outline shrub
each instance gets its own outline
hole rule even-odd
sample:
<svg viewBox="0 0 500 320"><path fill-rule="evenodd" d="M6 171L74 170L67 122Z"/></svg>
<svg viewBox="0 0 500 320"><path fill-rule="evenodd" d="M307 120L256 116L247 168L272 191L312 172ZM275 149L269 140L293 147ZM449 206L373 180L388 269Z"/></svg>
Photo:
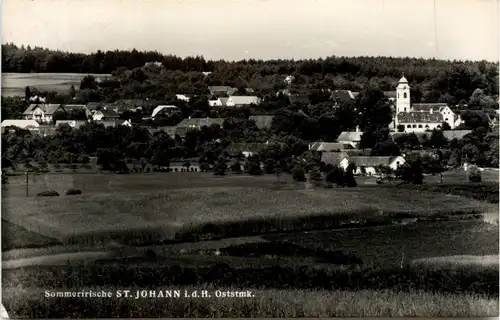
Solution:
<svg viewBox="0 0 500 320"><path fill-rule="evenodd" d="M147 173L151 172L151 168L149 167L147 167L146 170L146 172L149 172Z"/></svg>
<svg viewBox="0 0 500 320"><path fill-rule="evenodd" d="M292 176L295 181L303 182L306 181L305 172L305 171L302 167L298 167L294 169L292 173Z"/></svg>
<svg viewBox="0 0 500 320"><path fill-rule="evenodd" d="M242 173L241 166L242 165L238 162L236 162L231 165L231 171L234 173L238 174Z"/></svg>
<svg viewBox="0 0 500 320"><path fill-rule="evenodd" d="M200 170L203 172L207 172L211 170L211 168L209 164L207 163L201 163L200 166Z"/></svg>
<svg viewBox="0 0 500 320"><path fill-rule="evenodd" d="M2 184L7 184L8 182L8 178L5 172L2 171L1 176L1 180Z"/></svg>
<svg viewBox="0 0 500 320"><path fill-rule="evenodd" d="M77 189L69 189L66 193L66 195L77 195L82 194L82 191Z"/></svg>
<svg viewBox="0 0 500 320"><path fill-rule="evenodd" d="M310 171L310 176L311 180L316 181L316 182L321 180L321 173L318 166L313 166Z"/></svg>
<svg viewBox="0 0 500 320"><path fill-rule="evenodd" d="M45 197L52 196L59 196L59 193L57 191L53 190L47 190L49 191L44 191L37 194L37 196L41 196Z"/></svg>
<svg viewBox="0 0 500 320"><path fill-rule="evenodd" d="M174 171L177 172L178 172L178 168L175 168Z"/></svg>
<svg viewBox="0 0 500 320"><path fill-rule="evenodd" d="M469 165L467 169L467 180L470 182L481 182L482 180L481 172L477 166L475 165Z"/></svg>
<svg viewBox="0 0 500 320"><path fill-rule="evenodd" d="M337 166L334 166L326 175L326 181L329 183L333 183L343 187L344 184L344 170Z"/></svg>

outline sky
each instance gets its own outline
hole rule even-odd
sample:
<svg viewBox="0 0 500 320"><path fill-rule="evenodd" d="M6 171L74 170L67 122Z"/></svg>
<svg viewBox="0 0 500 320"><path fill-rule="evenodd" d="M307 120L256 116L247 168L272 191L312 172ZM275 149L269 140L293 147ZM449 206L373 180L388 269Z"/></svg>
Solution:
<svg viewBox="0 0 500 320"><path fill-rule="evenodd" d="M183 57L191 55L202 55L207 59L238 60L242 59L313 58L332 56L401 56L465 60L499 60L499 0L2 0L2 42L44 47L74 52L90 52L121 49L154 50Z"/></svg>

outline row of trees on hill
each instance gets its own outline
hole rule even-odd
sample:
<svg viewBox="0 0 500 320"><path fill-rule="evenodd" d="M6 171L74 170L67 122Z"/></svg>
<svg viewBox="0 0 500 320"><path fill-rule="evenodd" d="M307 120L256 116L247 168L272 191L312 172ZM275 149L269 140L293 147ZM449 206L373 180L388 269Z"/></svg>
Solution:
<svg viewBox="0 0 500 320"><path fill-rule="evenodd" d="M476 88L480 88L488 95L498 95L498 64L485 61L449 61L406 58L364 57L330 57L323 59L297 60L245 60L236 62L218 61L207 61L202 57L193 57L181 58L156 52L122 51L112 51L81 54L49 50L41 48L19 47L12 44L2 45L2 72L57 72L80 73L113 73L119 77L101 84L108 89L94 92L92 86L85 86L84 98L92 100L100 99L144 97L148 95L155 95L165 99L165 94L203 92L207 85L228 85L236 87L251 87L261 91L274 90L284 87L283 79L288 75L294 75L293 89L298 91L327 88L359 91L368 86L377 86L385 91L394 90L402 71L411 82L414 100L432 102L441 101L455 104L468 99ZM145 63L151 61L162 61L163 67L153 66L144 67ZM104 91L116 91L115 95L102 94ZM208 76L202 75L202 71L213 72Z"/></svg>

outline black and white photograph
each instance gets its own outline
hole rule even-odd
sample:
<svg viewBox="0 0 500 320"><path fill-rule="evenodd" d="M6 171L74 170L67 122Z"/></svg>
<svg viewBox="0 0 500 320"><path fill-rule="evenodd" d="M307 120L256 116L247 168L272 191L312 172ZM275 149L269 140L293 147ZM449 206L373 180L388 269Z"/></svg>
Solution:
<svg viewBox="0 0 500 320"><path fill-rule="evenodd" d="M500 0L3 0L1 5L1 319L167 318L499 317L499 106Z"/></svg>

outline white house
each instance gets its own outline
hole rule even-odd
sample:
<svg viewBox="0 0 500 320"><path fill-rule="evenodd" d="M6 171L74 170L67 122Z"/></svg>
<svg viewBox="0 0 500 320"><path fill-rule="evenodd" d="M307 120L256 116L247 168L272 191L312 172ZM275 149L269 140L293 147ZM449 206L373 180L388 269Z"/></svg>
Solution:
<svg viewBox="0 0 500 320"><path fill-rule="evenodd" d="M214 100L209 100L208 103L210 107L222 107L223 105L223 104L219 97L218 99Z"/></svg>
<svg viewBox="0 0 500 320"><path fill-rule="evenodd" d="M382 165L390 167L392 170L396 170L397 168L405 163L405 159L401 156L393 157L366 156L365 156L354 156L349 159L355 164L357 168L355 174L362 174L363 168L367 175L373 175L377 174L377 168Z"/></svg>
<svg viewBox="0 0 500 320"><path fill-rule="evenodd" d="M226 106L230 107L248 105L255 104L253 105L258 105L261 101L260 97L254 96L230 96L226 103Z"/></svg>
<svg viewBox="0 0 500 320"><path fill-rule="evenodd" d="M23 116L25 120L34 120L41 123L46 123L52 121L53 116L56 112L61 111L66 111L61 104L30 104L27 109L23 112Z"/></svg>

